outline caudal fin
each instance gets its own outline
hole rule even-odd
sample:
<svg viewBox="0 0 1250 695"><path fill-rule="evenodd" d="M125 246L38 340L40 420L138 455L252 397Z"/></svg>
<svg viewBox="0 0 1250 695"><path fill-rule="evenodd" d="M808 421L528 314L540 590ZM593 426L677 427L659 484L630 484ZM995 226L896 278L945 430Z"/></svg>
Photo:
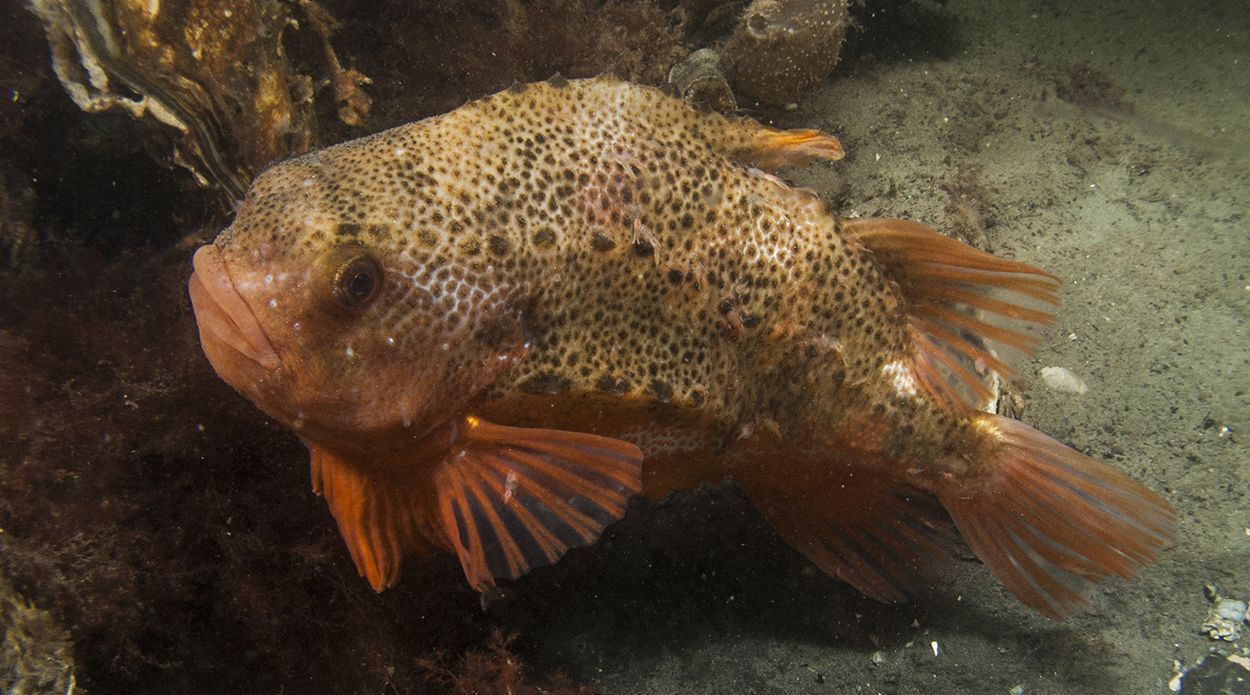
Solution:
<svg viewBox="0 0 1250 695"><path fill-rule="evenodd" d="M988 438L975 477L943 486L936 492L970 547L1002 583L1022 602L1052 619L1064 619L1086 606L1090 592L1098 582L1113 574L1128 578L1172 543L1175 533L1175 513L1167 501L1119 470L1088 457L1019 422L987 413L976 420Z"/></svg>

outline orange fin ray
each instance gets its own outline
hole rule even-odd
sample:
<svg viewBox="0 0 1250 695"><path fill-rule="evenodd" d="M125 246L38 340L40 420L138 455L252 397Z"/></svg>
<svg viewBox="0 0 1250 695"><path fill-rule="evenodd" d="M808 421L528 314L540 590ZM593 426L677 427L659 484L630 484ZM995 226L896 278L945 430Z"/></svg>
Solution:
<svg viewBox="0 0 1250 695"><path fill-rule="evenodd" d="M947 328L937 324L928 319L920 318L915 320L914 325L921 330L921 333L937 340L949 343L958 341L962 339ZM1004 376L1009 376L1015 372L1010 366L992 355L987 354L980 357L986 367L995 371ZM1035 343L1032 337L1025 334L1020 334L1024 340L1023 345L1032 347ZM997 341L1006 344L1012 344L1005 341ZM961 365L966 369L966 365Z"/></svg>
<svg viewBox="0 0 1250 695"><path fill-rule="evenodd" d="M429 547L418 530L417 510L423 501L400 481L382 481L342 458L322 448L310 445L313 491L324 497L359 573L376 592L393 586L398 579L401 562L406 551L423 551Z"/></svg>
<svg viewBox="0 0 1250 695"><path fill-rule="evenodd" d="M967 481L936 492L970 547L995 575L1022 602L1052 619L1063 619L1084 608L1095 585L1112 574L1128 578L1172 543L1175 533L1175 515L1170 505L1155 493L1117 469L1086 456L1017 421L989 414L978 416L979 423L997 433L997 442L988 445L988 460L982 461L984 481Z"/></svg>
<svg viewBox="0 0 1250 695"><path fill-rule="evenodd" d="M865 218L841 221L843 236L866 247L900 288L913 331L912 367L921 386L947 410L962 416L981 406L990 393L981 375L988 368L1009 376L1006 364L996 356L991 343L1030 353L1039 341L1016 325L1050 325L1053 321L1053 307L1058 304L1058 278L1024 263L982 252L917 223L900 220ZM989 316L1014 325L999 325L988 320ZM1029 307L1026 302L1040 303L1044 308Z"/></svg>
<svg viewBox="0 0 1250 695"><path fill-rule="evenodd" d="M827 160L834 161L842 159L845 154L840 140L819 130L809 129L776 130L771 128L761 127L750 140L750 146L738 152L737 158L760 169L773 170L789 166L802 166L817 160Z"/></svg>
<svg viewBox="0 0 1250 695"><path fill-rule="evenodd" d="M803 454L786 461L787 475L780 480L772 467L752 465L742 467L740 474L735 476L759 510L780 536L824 573L845 582L867 596L882 602L903 601L923 587L935 564L949 556L950 523L935 498L899 480L883 475L879 467L857 462L845 451L834 454L835 460ZM796 497L795 488L806 491Z"/></svg>
<svg viewBox="0 0 1250 695"><path fill-rule="evenodd" d="M468 582L478 591L494 584L496 578L517 578L534 567L554 563L570 548L594 543L606 527L623 516L628 498L640 491L642 454L638 447L620 440L585 433L499 426L471 417L461 445L440 465L435 475L440 521L449 543L459 557Z"/></svg>
<svg viewBox="0 0 1250 695"><path fill-rule="evenodd" d="M977 402L982 402L992 396L991 388L957 360L940 347L930 334L918 332L912 336L917 353L930 363L935 362L946 368L950 374L959 379ZM961 406L961 393L953 388L947 380L933 381L931 376L942 376L918 372L925 375L920 381L927 384L930 391L946 404L948 410L958 410Z"/></svg>

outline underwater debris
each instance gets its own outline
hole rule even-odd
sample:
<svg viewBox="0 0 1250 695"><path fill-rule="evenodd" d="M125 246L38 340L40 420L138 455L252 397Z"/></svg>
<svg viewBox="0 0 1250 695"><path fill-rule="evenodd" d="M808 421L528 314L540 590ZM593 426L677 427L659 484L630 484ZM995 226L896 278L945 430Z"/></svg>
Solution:
<svg viewBox="0 0 1250 695"><path fill-rule="evenodd" d="M1178 663L1174 667L1176 672L1168 684L1169 690L1180 695L1247 695L1250 691L1250 658L1245 653L1237 654L1226 654L1216 649L1199 659L1193 667L1184 670Z"/></svg>
<svg viewBox="0 0 1250 695"><path fill-rule="evenodd" d="M1086 383L1066 368L1055 366L1041 368L1040 374L1044 383L1051 389L1063 393L1081 395L1085 394L1088 390Z"/></svg>
<svg viewBox="0 0 1250 695"><path fill-rule="evenodd" d="M590 695L595 691L591 687L576 684L562 673L555 673L543 682L535 685L528 677L526 666L512 650L511 646L518 636L495 629L484 650L472 650L465 652L454 666L449 665L447 655L441 651L432 658L420 658L417 663L429 683L444 686L457 695L477 695L483 693L508 693L512 695Z"/></svg>
<svg viewBox="0 0 1250 695"><path fill-rule="evenodd" d="M841 46L850 22L847 0L755 0L741 15L736 29L722 50L722 64L731 84L737 93L771 106L783 106L791 103L830 74L839 61Z"/></svg>
<svg viewBox="0 0 1250 695"><path fill-rule="evenodd" d="M1068 67L1064 72L1055 77L1057 97L1069 103L1086 108L1121 114L1132 114L1135 109L1134 104L1127 98L1125 89L1087 63L1079 63Z"/></svg>
<svg viewBox="0 0 1250 695"><path fill-rule="evenodd" d="M71 642L68 633L49 613L32 604L17 592L4 576L0 573L0 625L3 629L3 637L0 641L0 691L10 695L37 695L41 693L61 693L72 695L77 689Z"/></svg>
<svg viewBox="0 0 1250 695"><path fill-rule="evenodd" d="M737 110L737 104L730 87L719 64L719 56L713 49L706 48L696 51L674 66L669 73L668 82L682 98L700 107L721 111L732 112Z"/></svg>
<svg viewBox="0 0 1250 695"><path fill-rule="evenodd" d="M116 108L174 135L172 161L190 171L201 185L220 187L233 197L240 196L254 173L271 161L306 150L313 142L311 78L297 73L288 60L282 44L283 32L294 23L289 5L275 0L196 0L175 4L126 2L119 0L85 3L68 0L32 0L31 7L42 20L51 49L53 69L68 94L81 109L92 113ZM362 76L340 69L335 60L336 80L359 86ZM311 2L300 4L312 17Z"/></svg>
<svg viewBox="0 0 1250 695"><path fill-rule="evenodd" d="M9 170L0 161L0 268L21 269L27 266L37 257L39 249L39 237L32 223L34 200L34 193L28 182L16 172Z"/></svg>
<svg viewBox="0 0 1250 695"><path fill-rule="evenodd" d="M312 0L300 0L300 5L313 29L320 37L326 61L333 74L332 83L336 100L340 105L338 113L341 121L350 126L362 126L372 107L372 99L363 91L362 87L372 84L372 80L358 70L343 68L330 42L330 37L342 25L322 7Z"/></svg>
<svg viewBox="0 0 1250 695"><path fill-rule="evenodd" d="M1250 623L1250 610L1246 601L1232 599L1220 595L1219 589L1213 585L1207 585L1204 589L1205 594L1211 603L1211 606L1201 628L1202 633L1211 639L1233 642L1239 640L1246 625Z"/></svg>
<svg viewBox="0 0 1250 695"><path fill-rule="evenodd" d="M993 226L992 216L988 214L989 208L987 192L981 181L982 169L979 165L962 162L957 167L954 182L944 183L940 186L948 194L948 200L945 210L947 221L945 227L952 236L984 251L994 252L993 243L988 230Z"/></svg>

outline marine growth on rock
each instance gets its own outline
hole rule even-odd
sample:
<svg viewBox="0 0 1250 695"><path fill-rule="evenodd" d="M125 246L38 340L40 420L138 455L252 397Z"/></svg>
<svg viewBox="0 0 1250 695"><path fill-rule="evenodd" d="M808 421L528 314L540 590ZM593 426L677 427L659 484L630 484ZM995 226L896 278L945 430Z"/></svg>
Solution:
<svg viewBox="0 0 1250 695"><path fill-rule="evenodd" d="M842 42L850 22L846 0L754 0L741 15L735 30L723 49L722 64L731 84L737 93L768 105L779 106L791 103L830 74L839 61Z"/></svg>

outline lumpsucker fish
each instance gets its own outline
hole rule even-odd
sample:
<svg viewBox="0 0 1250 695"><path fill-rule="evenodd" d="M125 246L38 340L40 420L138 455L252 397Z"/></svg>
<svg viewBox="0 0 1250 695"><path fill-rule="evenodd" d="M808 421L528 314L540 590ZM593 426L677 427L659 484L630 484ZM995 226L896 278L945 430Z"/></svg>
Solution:
<svg viewBox="0 0 1250 695"><path fill-rule="evenodd" d="M554 80L508 89L448 113L278 163L256 178L229 228L195 254L190 290L204 351L220 376L267 414L295 431L311 451L313 488L325 498L361 575L378 591L396 583L403 556L442 548L457 555L470 584L479 590L556 560L572 547L592 544L637 492L656 497L706 481L735 480L781 536L823 571L880 600L900 600L921 587L958 532L994 575L1024 603L1054 619L1085 605L1094 585L1110 575L1130 576L1172 542L1175 515L1166 501L1119 470L1075 451L1020 422L977 409L989 394L985 374L1010 372L1001 357L1036 346L1028 325L1051 322L1059 283L1054 276L1022 263L981 252L912 221L838 218L814 193L790 187L766 171L843 156L839 140L816 130L777 130L748 119L701 112L660 91L607 78Z"/></svg>

